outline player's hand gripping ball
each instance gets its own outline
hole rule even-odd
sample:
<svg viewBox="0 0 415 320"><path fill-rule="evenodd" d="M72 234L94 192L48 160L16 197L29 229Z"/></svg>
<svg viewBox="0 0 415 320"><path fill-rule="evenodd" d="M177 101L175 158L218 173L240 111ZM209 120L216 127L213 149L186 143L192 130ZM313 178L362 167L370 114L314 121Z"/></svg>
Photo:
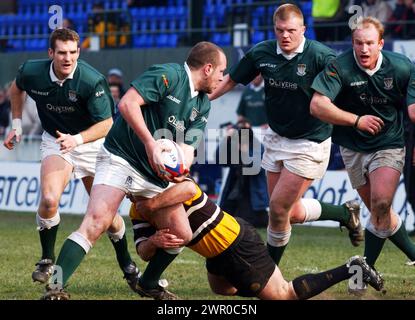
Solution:
<svg viewBox="0 0 415 320"><path fill-rule="evenodd" d="M162 146L166 148L167 150L162 151L162 160L164 165L166 169L162 173L172 178L181 176L188 173L188 169L186 167L184 163L184 153L180 146L173 141L168 139L160 139L156 141Z"/></svg>

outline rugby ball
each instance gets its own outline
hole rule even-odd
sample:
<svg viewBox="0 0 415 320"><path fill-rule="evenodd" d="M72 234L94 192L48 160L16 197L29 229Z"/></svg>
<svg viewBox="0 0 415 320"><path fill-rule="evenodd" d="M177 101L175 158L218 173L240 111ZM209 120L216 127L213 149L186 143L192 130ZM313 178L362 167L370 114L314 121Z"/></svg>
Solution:
<svg viewBox="0 0 415 320"><path fill-rule="evenodd" d="M170 177L178 177L188 172L184 163L184 155L183 151L180 146L173 141L168 139L160 139L156 141L159 143L161 147L164 147L168 150L162 150L162 161L165 167L165 171L162 173Z"/></svg>

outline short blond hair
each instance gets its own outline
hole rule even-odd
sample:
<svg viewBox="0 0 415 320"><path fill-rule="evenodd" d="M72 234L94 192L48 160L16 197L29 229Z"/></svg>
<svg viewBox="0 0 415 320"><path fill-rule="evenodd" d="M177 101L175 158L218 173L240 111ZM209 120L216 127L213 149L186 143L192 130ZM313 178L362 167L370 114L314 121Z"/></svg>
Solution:
<svg viewBox="0 0 415 320"><path fill-rule="evenodd" d="M275 11L273 15L273 23L275 24L277 19L279 19L285 21L289 19L292 16L298 17L302 22L304 25L304 17L302 12L299 7L293 4L283 4L278 7Z"/></svg>
<svg viewBox="0 0 415 320"><path fill-rule="evenodd" d="M373 25L378 32L379 34L379 40L383 39L384 33L384 26L377 18L369 16L368 17L360 18L362 19L358 20L356 27L353 29L352 30L352 39L354 34L354 33L357 29L361 29L366 27L370 25Z"/></svg>

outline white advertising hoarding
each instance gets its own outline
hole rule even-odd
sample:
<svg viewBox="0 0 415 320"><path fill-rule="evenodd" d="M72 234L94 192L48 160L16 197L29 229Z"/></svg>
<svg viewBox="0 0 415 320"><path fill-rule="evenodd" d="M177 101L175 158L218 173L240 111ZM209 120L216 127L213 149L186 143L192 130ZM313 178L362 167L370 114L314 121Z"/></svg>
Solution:
<svg viewBox="0 0 415 320"><path fill-rule="evenodd" d="M40 200L40 181L39 177L40 167L40 163L26 162L0 162L0 210L17 211L36 211ZM352 199L359 199L357 193L351 186L345 171L328 171L323 179L315 181L305 194L306 198L315 198L324 202L337 205ZM86 210L88 200L88 196L80 180L71 180L64 192L60 201L60 212L65 213L84 214ZM410 231L413 227L414 217L410 206L406 201L406 196L404 188L403 180L401 179L393 204L394 209L406 223L406 228ZM129 200L125 199L121 205L119 210L122 215L128 215L129 207ZM326 221L322 222L312 222L311 225L330 226L338 226L337 222ZM364 204L361 214L363 225L365 225L369 214Z"/></svg>

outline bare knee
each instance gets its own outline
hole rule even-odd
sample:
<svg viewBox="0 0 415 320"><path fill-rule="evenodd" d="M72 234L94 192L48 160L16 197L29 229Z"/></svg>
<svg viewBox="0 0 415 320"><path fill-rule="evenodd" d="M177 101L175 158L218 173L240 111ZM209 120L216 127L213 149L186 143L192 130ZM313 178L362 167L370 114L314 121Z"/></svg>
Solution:
<svg viewBox="0 0 415 320"><path fill-rule="evenodd" d="M289 207L284 205L285 204L281 204L281 202L277 202L276 200L272 200L270 203L270 209L269 218L272 223L277 224L282 224L286 222L288 218Z"/></svg>
<svg viewBox="0 0 415 320"><path fill-rule="evenodd" d="M184 241L184 245L186 245L192 240L193 234L191 229L190 226L183 226L177 230L173 231L176 236Z"/></svg>
<svg viewBox="0 0 415 320"><path fill-rule="evenodd" d="M97 213L87 213L86 217L82 223L80 228L79 231L87 235L87 239L93 244L97 241L102 234L108 229L111 223L111 221L107 221L108 219Z"/></svg>
<svg viewBox="0 0 415 320"><path fill-rule="evenodd" d="M373 213L378 216L380 217L385 216L389 214L392 203L387 199L383 199L379 198L377 199L372 199L371 208Z"/></svg>
<svg viewBox="0 0 415 320"><path fill-rule="evenodd" d="M42 213L47 215L47 217L57 212L59 204L59 201L57 196L51 193L47 193L42 196L41 203L41 205L40 205Z"/></svg>

